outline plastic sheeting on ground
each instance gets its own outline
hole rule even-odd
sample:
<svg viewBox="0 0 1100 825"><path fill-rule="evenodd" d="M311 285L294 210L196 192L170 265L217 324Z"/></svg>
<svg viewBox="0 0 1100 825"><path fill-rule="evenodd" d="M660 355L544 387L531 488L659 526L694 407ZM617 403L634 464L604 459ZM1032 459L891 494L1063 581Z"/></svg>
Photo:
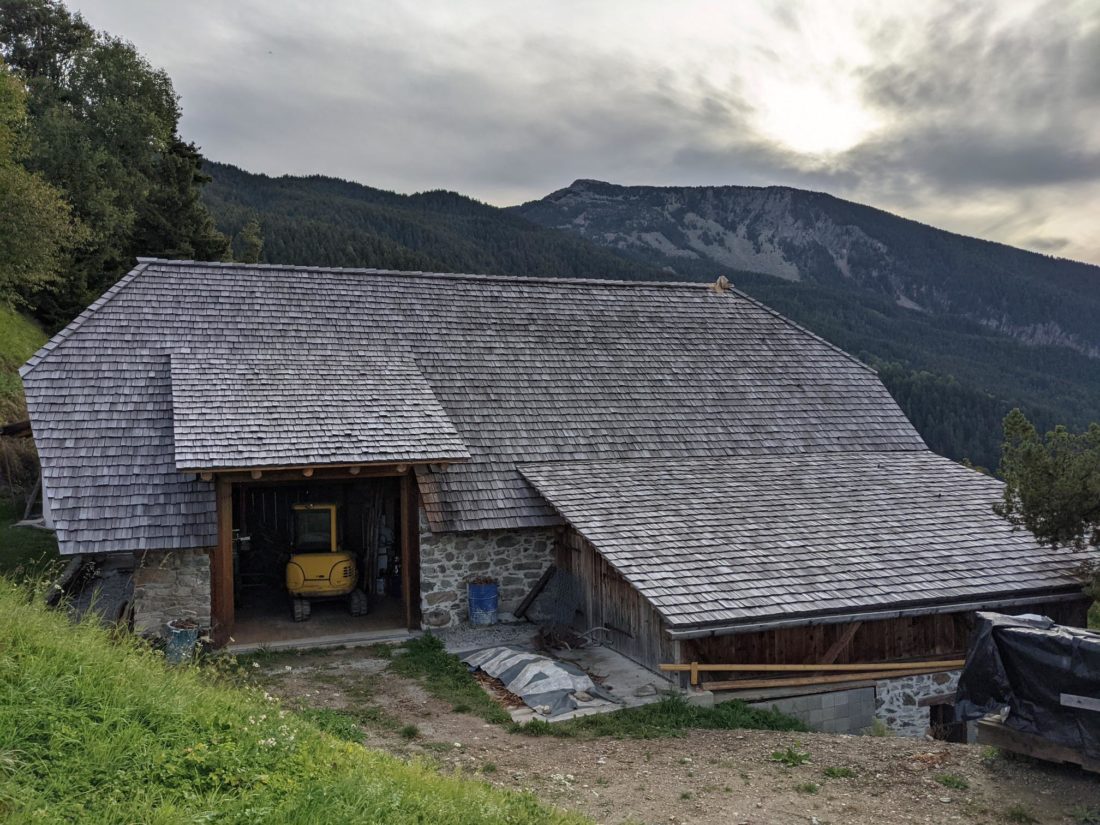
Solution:
<svg viewBox="0 0 1100 825"><path fill-rule="evenodd" d="M996 613L978 612L979 624L958 684L956 714L959 720L972 720L1008 709L1004 724L1008 727L1075 749L1093 759L1100 758L1100 634L1080 629L1058 625L1044 616L1008 616Z"/></svg>
<svg viewBox="0 0 1100 825"><path fill-rule="evenodd" d="M619 702L610 693L598 685L582 670L574 665L514 647L498 646L475 651L461 658L473 670L479 670L501 681L509 691L517 695L536 712L551 718L576 709L578 704L575 694L582 693L611 702Z"/></svg>

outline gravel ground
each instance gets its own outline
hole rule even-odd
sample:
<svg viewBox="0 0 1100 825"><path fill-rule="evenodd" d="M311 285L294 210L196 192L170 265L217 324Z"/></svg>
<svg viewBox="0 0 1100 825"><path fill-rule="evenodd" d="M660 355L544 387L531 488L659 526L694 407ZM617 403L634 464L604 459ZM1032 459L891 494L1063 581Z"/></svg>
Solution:
<svg viewBox="0 0 1100 825"><path fill-rule="evenodd" d="M1057 823L1089 825L1100 821L1100 777L1076 769L992 755L978 747L920 740L753 731L690 731L680 739L640 740L534 738L510 733L431 698L418 683L385 673L386 662L357 649L278 662L259 672L266 687L293 705L330 707L358 711L383 708L387 722L364 725L364 743L404 756L434 759L442 770L460 770L499 786L531 792L549 803L582 811L600 823L732 825L840 824L877 825L917 823ZM789 767L773 760L772 754L789 748L807 755L807 762ZM419 734L410 741L399 733L403 725L415 725ZM853 774L849 777L828 778L827 771Z"/></svg>

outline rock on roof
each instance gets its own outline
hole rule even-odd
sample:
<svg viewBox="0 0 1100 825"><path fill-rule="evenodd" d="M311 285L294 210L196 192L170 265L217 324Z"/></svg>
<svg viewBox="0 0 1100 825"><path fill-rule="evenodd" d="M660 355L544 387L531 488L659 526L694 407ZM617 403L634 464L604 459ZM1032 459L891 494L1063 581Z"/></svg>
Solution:
<svg viewBox="0 0 1100 825"><path fill-rule="evenodd" d="M470 459L418 477L433 530L465 530L552 525L561 519L515 469L521 462L651 458L718 458L756 454L926 449L872 370L735 290L718 294L701 285L541 279L145 260L41 351L22 370L53 514L63 552L156 549L213 545L213 487L184 472L208 429L222 452L233 449L232 433L218 433L213 417L193 417L194 396L173 390L173 373L200 394L203 352L225 355L274 349L298 353L296 369L318 368L332 356L353 360L359 352L394 352L393 367L407 377L409 402L434 396ZM303 429L309 416L320 416L319 428L332 425L333 455L364 449L352 410L298 407ZM386 431L387 450L458 449L452 433L440 419L442 443L426 446L422 427L403 446L398 425ZM265 416L263 392L236 387L213 399L216 404L248 403ZM292 451L294 421L288 417L282 447ZM387 394L386 409L393 411L397 396ZM413 363L427 388L410 372Z"/></svg>
<svg viewBox="0 0 1100 825"><path fill-rule="evenodd" d="M722 625L933 604L965 603L968 599L1034 595L1058 589L1081 592L1075 573L1082 560L1071 552L1038 545L1028 533L1015 531L991 509L1003 490L999 482L927 451L758 455L712 459L607 461L524 465L521 472L583 537L656 608L673 630L697 626Z"/></svg>

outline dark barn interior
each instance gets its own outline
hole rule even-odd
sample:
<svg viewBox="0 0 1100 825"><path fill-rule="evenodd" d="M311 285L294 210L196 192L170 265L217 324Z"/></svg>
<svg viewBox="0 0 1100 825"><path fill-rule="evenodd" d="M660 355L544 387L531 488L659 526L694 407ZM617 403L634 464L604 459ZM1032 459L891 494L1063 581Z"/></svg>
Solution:
<svg viewBox="0 0 1100 825"><path fill-rule="evenodd" d="M359 479L235 484L233 490L234 602L236 614L235 642L247 644L403 627L400 479L393 476ZM287 563L295 548L295 504L314 504L337 505L338 548L352 554L358 565L358 587L368 595L369 611L365 616L351 616L345 599L314 601L312 616L305 622L294 622L285 580Z"/></svg>

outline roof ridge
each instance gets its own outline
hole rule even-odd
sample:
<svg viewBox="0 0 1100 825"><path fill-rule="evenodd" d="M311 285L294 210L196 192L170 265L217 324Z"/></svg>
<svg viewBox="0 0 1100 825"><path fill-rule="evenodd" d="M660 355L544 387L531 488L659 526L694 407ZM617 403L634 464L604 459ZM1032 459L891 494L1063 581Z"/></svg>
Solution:
<svg viewBox="0 0 1100 825"><path fill-rule="evenodd" d="M67 325L53 336L28 359L19 369L20 378L24 378L31 372L59 346L69 338L95 314L147 268L147 259L138 258L138 264L124 275Z"/></svg>
<svg viewBox="0 0 1100 825"><path fill-rule="evenodd" d="M373 274L426 277L430 278L517 283L542 283L555 285L645 287L705 289L710 287L710 282L690 281L657 281L593 278L534 276L391 269L362 267L310 266L301 265L260 263L255 264L227 261L202 261L140 257L136 259L143 264L203 266L232 269Z"/></svg>

